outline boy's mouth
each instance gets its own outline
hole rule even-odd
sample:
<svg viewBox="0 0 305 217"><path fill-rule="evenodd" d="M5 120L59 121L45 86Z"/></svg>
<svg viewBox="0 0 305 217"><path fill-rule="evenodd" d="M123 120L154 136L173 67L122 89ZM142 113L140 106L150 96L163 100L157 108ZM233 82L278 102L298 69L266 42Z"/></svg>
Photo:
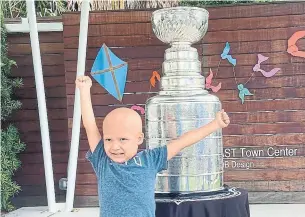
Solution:
<svg viewBox="0 0 305 217"><path fill-rule="evenodd" d="M117 156L121 156L125 154L123 153L111 153L111 154Z"/></svg>

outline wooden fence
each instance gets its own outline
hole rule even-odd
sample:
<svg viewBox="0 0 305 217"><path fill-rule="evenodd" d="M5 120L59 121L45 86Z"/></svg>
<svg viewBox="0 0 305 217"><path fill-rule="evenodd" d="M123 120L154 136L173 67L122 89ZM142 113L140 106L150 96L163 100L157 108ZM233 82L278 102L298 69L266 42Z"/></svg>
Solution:
<svg viewBox="0 0 305 217"><path fill-rule="evenodd" d="M39 118L35 82L33 64L29 34L10 34L8 37L8 48L10 58L16 61L18 66L13 68L12 74L23 79L23 87L14 92L22 104L22 109L15 113L12 119L20 131L22 140L26 145L26 149L20 156L22 163L21 169L16 173L16 182L21 185L22 190L16 200L24 205L31 204L31 200L23 200L23 197L27 197L34 198L35 203L41 204L45 204L46 191L43 160ZM58 185L59 178L66 177L69 148L67 112L67 100L65 82L64 53L63 36L62 32L47 32L45 33L39 33L40 46L46 96L46 100L49 124L52 155L57 200L62 200L65 192L59 190Z"/></svg>
<svg viewBox="0 0 305 217"><path fill-rule="evenodd" d="M305 190L305 145L305 59L292 56L286 52L288 40L295 31L305 30L305 2L280 4L216 7L207 8L210 14L208 31L203 40L195 44L201 57L203 74L207 75L210 68L216 73L222 50L228 41L231 47L230 54L238 60L235 69L237 83L243 83L250 78L259 53L270 58L260 65L266 72L276 67L282 69L272 77L267 78L257 71L246 85L255 96L246 97L244 105L240 103L232 67L225 59L221 62L215 83L222 82L222 89L216 94L221 100L224 108L231 116L231 126L224 129L225 183L234 186L245 188L254 193L249 195L252 202L300 202L305 200L301 195ZM149 80L153 70L160 70L164 57L164 50L169 47L157 39L152 31L151 20L151 11L117 11L113 12L90 12L86 69L88 75L98 51L104 43L118 56L129 63L129 69L123 105L110 95L94 81L92 89L92 100L98 125L101 129L103 117L114 108L121 106L144 105L147 98L156 94L158 88L150 88ZM56 180L66 175L69 141L71 137L77 55L80 13L68 13L63 16L64 29L62 33L41 33L40 36L49 114L54 167ZM44 194L44 179L38 117L30 46L28 35L9 35L9 49L11 57L16 60L19 67L14 70L14 76L20 76L24 78L25 87L17 92L23 103L23 110L19 111L14 117L23 134L23 138L27 146L26 152L22 154L23 167L17 178L24 191L22 196L36 195L35 187L40 186L41 190L38 196ZM83 127L81 131L76 190L76 201L78 205L97 205L97 181L91 166L85 158L88 145ZM288 156L275 156L275 150L288 148ZM299 39L298 44L299 50L305 50L305 39ZM267 201L265 196L273 192L278 193ZM57 190L58 196L63 195L62 191Z"/></svg>

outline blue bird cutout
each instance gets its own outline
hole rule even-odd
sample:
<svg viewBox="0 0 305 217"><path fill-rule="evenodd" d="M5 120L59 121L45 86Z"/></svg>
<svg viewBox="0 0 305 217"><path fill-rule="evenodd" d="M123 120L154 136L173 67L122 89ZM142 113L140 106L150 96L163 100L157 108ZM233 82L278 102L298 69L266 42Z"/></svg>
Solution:
<svg viewBox="0 0 305 217"><path fill-rule="evenodd" d="M234 67L236 64L236 59L232 58L232 56L228 54L230 50L230 46L228 42L226 42L226 45L221 55L222 60L223 59L227 59Z"/></svg>
<svg viewBox="0 0 305 217"><path fill-rule="evenodd" d="M103 87L113 96L118 100L122 101L123 96L125 87L127 74L128 64L119 58L104 44L103 45L97 55L92 67L91 72L92 77Z"/></svg>
<svg viewBox="0 0 305 217"><path fill-rule="evenodd" d="M254 94L250 93L250 92L246 87L245 88L243 84L239 84L237 87L239 91L239 97L241 100L243 105L244 103L244 97L246 96L250 96Z"/></svg>

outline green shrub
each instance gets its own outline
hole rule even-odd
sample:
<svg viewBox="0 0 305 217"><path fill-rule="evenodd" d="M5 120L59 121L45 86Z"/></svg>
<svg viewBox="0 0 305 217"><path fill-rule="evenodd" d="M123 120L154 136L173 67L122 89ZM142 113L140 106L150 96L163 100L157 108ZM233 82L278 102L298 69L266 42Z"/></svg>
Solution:
<svg viewBox="0 0 305 217"><path fill-rule="evenodd" d="M17 100L13 100L13 94L14 88L20 87L22 84L22 80L15 78L11 78L11 69L12 65L15 65L15 62L11 60L7 57L7 52L6 31L4 25L2 13L0 14L1 18L1 126L8 126L4 129L1 127L1 196L1 210L6 211L10 211L14 209L11 203L11 199L14 195L20 191L20 187L12 179L14 173L20 166L20 161L17 154L21 152L25 147L25 146L20 140L18 131L13 125L9 124L8 118L9 118L13 111L21 107L21 103Z"/></svg>
<svg viewBox="0 0 305 217"><path fill-rule="evenodd" d="M15 171L19 168L21 164L18 158L17 154L21 152L26 146L20 141L18 131L15 126L9 125L5 130L1 131L1 210L10 211L14 208L10 202L12 197L21 190L17 183L12 180L12 177Z"/></svg>

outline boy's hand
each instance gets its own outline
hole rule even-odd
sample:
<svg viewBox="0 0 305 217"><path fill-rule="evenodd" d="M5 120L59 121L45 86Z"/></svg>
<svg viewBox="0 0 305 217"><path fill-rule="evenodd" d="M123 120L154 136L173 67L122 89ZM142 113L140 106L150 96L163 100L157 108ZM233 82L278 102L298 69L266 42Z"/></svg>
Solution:
<svg viewBox="0 0 305 217"><path fill-rule="evenodd" d="M81 89L79 90L85 90L83 89L89 90L90 90L90 89L92 85L92 81L90 77L86 76L78 76L76 79L75 83L77 88Z"/></svg>
<svg viewBox="0 0 305 217"><path fill-rule="evenodd" d="M229 125L230 121L229 117L226 112L224 112L223 108L221 111L216 114L216 121L219 127L222 128L227 127Z"/></svg>

